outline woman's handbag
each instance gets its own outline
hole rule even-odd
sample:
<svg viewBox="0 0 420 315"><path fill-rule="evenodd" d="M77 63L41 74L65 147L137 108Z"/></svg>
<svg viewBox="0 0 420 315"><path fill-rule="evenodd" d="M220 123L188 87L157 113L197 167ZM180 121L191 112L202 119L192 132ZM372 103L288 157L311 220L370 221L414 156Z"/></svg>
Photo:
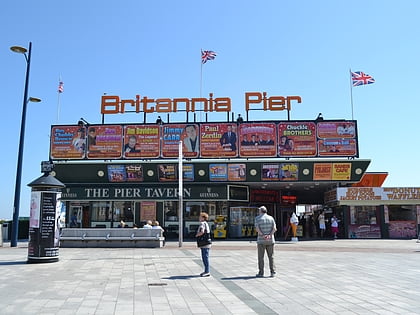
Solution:
<svg viewBox="0 0 420 315"><path fill-rule="evenodd" d="M198 237L197 238L197 246L200 247L201 247L212 244L212 243L209 232L208 234L206 231L205 233Z"/></svg>

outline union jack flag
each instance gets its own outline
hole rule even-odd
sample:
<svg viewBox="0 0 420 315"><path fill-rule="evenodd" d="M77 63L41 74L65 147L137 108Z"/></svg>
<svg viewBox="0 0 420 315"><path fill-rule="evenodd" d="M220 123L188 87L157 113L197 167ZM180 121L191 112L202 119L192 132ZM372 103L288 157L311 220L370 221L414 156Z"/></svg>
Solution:
<svg viewBox="0 0 420 315"><path fill-rule="evenodd" d="M209 60L213 60L216 56L217 55L216 52L207 50L202 50L201 53L201 58L202 64L204 64Z"/></svg>
<svg viewBox="0 0 420 315"><path fill-rule="evenodd" d="M58 93L63 93L64 89L64 83L61 81L60 80L58 87Z"/></svg>
<svg viewBox="0 0 420 315"><path fill-rule="evenodd" d="M364 85L369 84L375 83L375 79L371 76L361 71L357 71L355 72L351 72L352 84L354 86Z"/></svg>

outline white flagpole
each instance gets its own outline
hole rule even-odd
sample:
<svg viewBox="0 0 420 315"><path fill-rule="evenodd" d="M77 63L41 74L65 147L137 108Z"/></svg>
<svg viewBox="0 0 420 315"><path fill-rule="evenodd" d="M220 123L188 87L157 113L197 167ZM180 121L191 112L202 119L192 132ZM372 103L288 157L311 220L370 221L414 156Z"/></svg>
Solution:
<svg viewBox="0 0 420 315"><path fill-rule="evenodd" d="M202 76L203 70L202 72L203 68L202 55L202 50L201 48L200 65L201 63L200 72L200 99L202 96ZM202 105L200 105L200 123L202 120ZM202 104L202 102L199 103Z"/></svg>
<svg viewBox="0 0 420 315"><path fill-rule="evenodd" d="M179 154L178 159L179 163L178 164L178 198L179 196L178 203L178 215L179 231L178 229L179 237L179 247L182 247L183 239L183 160L182 162L183 154L183 142L179 140Z"/></svg>
<svg viewBox="0 0 420 315"><path fill-rule="evenodd" d="M351 68L349 69L350 79L350 91L351 107L351 116L352 120L354 120L354 116L353 103L353 95L352 91L353 87L352 76Z"/></svg>
<svg viewBox="0 0 420 315"><path fill-rule="evenodd" d="M60 94L61 94L59 90L62 80L61 82L61 76L59 76L59 86L57 88L58 99L57 100L57 119L56 123L58 124L59 123L60 109Z"/></svg>

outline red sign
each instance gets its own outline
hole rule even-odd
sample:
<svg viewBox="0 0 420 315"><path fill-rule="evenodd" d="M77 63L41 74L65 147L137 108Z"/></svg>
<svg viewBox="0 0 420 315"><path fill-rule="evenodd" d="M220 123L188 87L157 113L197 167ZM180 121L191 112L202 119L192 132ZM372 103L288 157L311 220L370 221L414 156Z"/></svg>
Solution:
<svg viewBox="0 0 420 315"><path fill-rule="evenodd" d="M125 125L124 128L124 144L123 154L124 158L128 159L139 158L158 158L160 155L160 130L158 125Z"/></svg>
<svg viewBox="0 0 420 315"><path fill-rule="evenodd" d="M89 126L88 130L89 134L88 139L88 149L87 158L122 158L123 136L123 130L121 125L96 125L94 126ZM92 130L96 133L93 136Z"/></svg>
<svg viewBox="0 0 420 315"><path fill-rule="evenodd" d="M86 149L86 130L84 127L80 128L79 126L56 126L52 127L51 134L51 146L50 155L52 159L82 159L85 157Z"/></svg>
<svg viewBox="0 0 420 315"><path fill-rule="evenodd" d="M277 148L276 131L276 123L255 123L251 124L243 123L239 125L239 142L240 146L239 155L242 157L276 157L277 153L276 146Z"/></svg>
<svg viewBox="0 0 420 315"><path fill-rule="evenodd" d="M316 156L317 152L316 141L316 127L315 123L311 122L293 122L289 123L280 123L278 126L278 137L279 157L312 157Z"/></svg>
<svg viewBox="0 0 420 315"><path fill-rule="evenodd" d="M237 135L236 124L201 124L200 129L201 147L201 157L207 158L228 157L236 157L238 149L238 142Z"/></svg>

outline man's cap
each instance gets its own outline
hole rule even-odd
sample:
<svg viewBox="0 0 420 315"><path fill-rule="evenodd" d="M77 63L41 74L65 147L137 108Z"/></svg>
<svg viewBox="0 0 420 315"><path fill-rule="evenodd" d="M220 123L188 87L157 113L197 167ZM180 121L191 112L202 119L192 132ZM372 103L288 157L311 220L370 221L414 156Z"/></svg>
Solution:
<svg viewBox="0 0 420 315"><path fill-rule="evenodd" d="M264 206L260 206L258 209L263 212L267 212L267 208Z"/></svg>

